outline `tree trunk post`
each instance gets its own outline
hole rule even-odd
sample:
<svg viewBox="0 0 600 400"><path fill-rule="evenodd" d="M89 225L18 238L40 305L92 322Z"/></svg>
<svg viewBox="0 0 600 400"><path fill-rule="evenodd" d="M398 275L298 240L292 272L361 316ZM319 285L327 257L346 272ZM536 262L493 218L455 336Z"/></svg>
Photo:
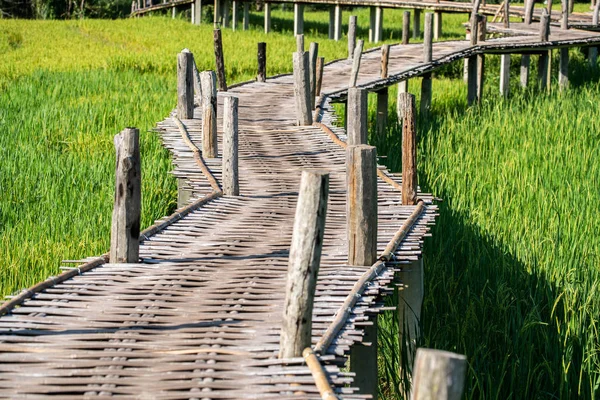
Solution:
<svg viewBox="0 0 600 400"><path fill-rule="evenodd" d="M509 97L510 85L510 54L501 54L500 71L500 94L505 98Z"/></svg>
<svg viewBox="0 0 600 400"><path fill-rule="evenodd" d="M116 152L116 171L114 205L112 217L110 257L110 263L137 263L139 259L139 241L141 206L141 169L139 139L139 130L135 128L127 128L113 138Z"/></svg>
<svg viewBox="0 0 600 400"><path fill-rule="evenodd" d="M383 40L383 8L379 6L375 6L375 21L374 38L374 42L377 43Z"/></svg>
<svg viewBox="0 0 600 400"><path fill-rule="evenodd" d="M294 93L295 94L296 112L298 124L300 126L312 125L312 119L310 93L309 60L309 54L305 52L301 53L294 51L293 58Z"/></svg>
<svg viewBox="0 0 600 400"><path fill-rule="evenodd" d="M223 191L224 195L235 196L239 195L238 159L238 98L234 96L227 96L224 98L223 119L223 148L222 169Z"/></svg>
<svg viewBox="0 0 600 400"><path fill-rule="evenodd" d="M342 10L340 5L336 3L334 11L335 22L334 27L334 39L335 41L339 41L341 39L342 35Z"/></svg>
<svg viewBox="0 0 600 400"><path fill-rule="evenodd" d="M346 114L347 122L347 141L348 145L354 145L367 144L368 136L368 92L364 89L353 87L348 89L348 94Z"/></svg>
<svg viewBox="0 0 600 400"><path fill-rule="evenodd" d="M216 62L216 66L218 82L218 87L220 91L227 91L227 87L225 71L223 50L221 33L221 29L214 29L214 49Z"/></svg>
<svg viewBox="0 0 600 400"><path fill-rule="evenodd" d="M302 34L300 34L295 36L296 38L296 43L297 49L296 51L303 54L305 46L304 45L304 35Z"/></svg>
<svg viewBox="0 0 600 400"><path fill-rule="evenodd" d="M442 35L442 12L439 12L439 11L434 13L434 27L433 36L434 40L439 40Z"/></svg>
<svg viewBox="0 0 600 400"><path fill-rule="evenodd" d="M319 96L321 95L321 91L323 72L325 61L324 57L319 57L317 58L316 71L316 81L315 96Z"/></svg>
<svg viewBox="0 0 600 400"><path fill-rule="evenodd" d="M304 170L302 174L300 189L296 210L290 251L282 327L280 341L279 358L286 358L299 357L304 349L311 346L312 317L313 303L319 269L325 226L329 185L329 175L322 172L312 172Z"/></svg>
<svg viewBox="0 0 600 400"><path fill-rule="evenodd" d="M352 14L349 18L348 39L348 58L351 59L353 58L354 50L356 46L356 32L357 16L353 15Z"/></svg>
<svg viewBox="0 0 600 400"><path fill-rule="evenodd" d="M414 9L413 20L413 39L419 39L420 37L420 28L421 10L419 9Z"/></svg>
<svg viewBox="0 0 600 400"><path fill-rule="evenodd" d="M425 16L424 37L423 50L423 62L428 63L432 61L433 14L431 13L426 13ZM421 96L420 111L422 115L427 115L431 107L432 95L432 77L431 73L427 73L422 76Z"/></svg>
<svg viewBox="0 0 600 400"><path fill-rule="evenodd" d="M353 60L349 83L349 87L355 87L357 83L358 75L360 68L361 59L362 55L362 51L364 43L363 40L358 40L356 48L354 50Z"/></svg>
<svg viewBox="0 0 600 400"><path fill-rule="evenodd" d="M268 34L271 30L271 3L264 3L263 7L264 11L264 32Z"/></svg>
<svg viewBox="0 0 600 400"><path fill-rule="evenodd" d="M294 3L294 36L298 35L303 34L304 28L304 4L302 3Z"/></svg>
<svg viewBox="0 0 600 400"><path fill-rule="evenodd" d="M257 82L266 82L266 78L267 74L266 70L267 56L267 44L264 42L258 42L257 61L258 65Z"/></svg>
<svg viewBox="0 0 600 400"><path fill-rule="evenodd" d="M460 400L462 397L467 366L466 356L438 350L419 348L416 354L416 358L413 370L413 390L411 400L426 400L430 399L449 400Z"/></svg>
<svg viewBox="0 0 600 400"><path fill-rule="evenodd" d="M369 9L370 13L369 26L369 42L373 44L375 36L375 32L376 26L375 28L376 23L375 6L370 6Z"/></svg>
<svg viewBox="0 0 600 400"><path fill-rule="evenodd" d="M409 43L410 33L410 11L404 11L403 14L402 36L402 40L401 43L403 44L407 44Z"/></svg>
<svg viewBox="0 0 600 400"><path fill-rule="evenodd" d="M316 88L317 72L317 67L318 49L319 45L315 42L311 42L309 48L309 67L310 87L311 105L311 109L315 109Z"/></svg>
<svg viewBox="0 0 600 400"><path fill-rule="evenodd" d="M183 51L178 54L177 61L177 91L178 95L177 110L177 116L181 119L193 119L194 103L193 72L193 55L188 51Z"/></svg>
<svg viewBox="0 0 600 400"><path fill-rule="evenodd" d="M381 89L376 92L377 100L377 110L376 127L378 137L383 138L386 136L387 130L388 108L389 98L389 92L387 87ZM383 80L388 77L389 47L389 45L385 44L381 48L381 63L380 76Z"/></svg>
<svg viewBox="0 0 600 400"><path fill-rule="evenodd" d="M192 22L196 25L200 25L201 23L202 15L201 0L195 0L193 4L194 4L193 14L194 18L194 22Z"/></svg>
<svg viewBox="0 0 600 400"><path fill-rule="evenodd" d="M529 82L529 78L530 60L531 58L529 54L524 54L521 56L520 75L520 81L521 87L525 88L527 87Z"/></svg>
<svg viewBox="0 0 600 400"><path fill-rule="evenodd" d="M567 0L561 0L561 12L562 10L561 19L561 29L567 30L569 27L568 21L569 15L569 5L568 7L569 1Z"/></svg>
<svg viewBox="0 0 600 400"><path fill-rule="evenodd" d="M349 145L346 150L347 192L347 210L348 264L354 266L371 266L377 260L377 177L376 148L368 145Z"/></svg>
<svg viewBox="0 0 600 400"><path fill-rule="evenodd" d="M400 93L398 96L398 120L402 122L402 205L413 205L417 204L418 197L417 174L417 161L416 157L417 153L416 146L416 117L415 96L409 93Z"/></svg>
<svg viewBox="0 0 600 400"><path fill-rule="evenodd" d="M528 25L532 23L532 19L534 7L534 0L525 0L525 20L524 22Z"/></svg>
<svg viewBox="0 0 600 400"><path fill-rule="evenodd" d="M202 112L203 116L202 121L202 156L208 158L216 158L218 154L217 131L217 99L216 76L214 71L202 71L200 75L202 91Z"/></svg>

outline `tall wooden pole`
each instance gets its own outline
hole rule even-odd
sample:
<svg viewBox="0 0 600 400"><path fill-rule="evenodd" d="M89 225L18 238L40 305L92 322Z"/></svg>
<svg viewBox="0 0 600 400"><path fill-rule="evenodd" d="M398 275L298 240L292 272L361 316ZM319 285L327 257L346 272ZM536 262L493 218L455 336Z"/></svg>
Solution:
<svg viewBox="0 0 600 400"><path fill-rule="evenodd" d="M204 71L200 73L200 77L202 89L202 147L202 155L206 158L216 158L218 154L217 131L217 99L216 76L214 71Z"/></svg>
<svg viewBox="0 0 600 400"><path fill-rule="evenodd" d="M189 119L193 118L194 99L193 76L193 54L185 51L178 54L177 61L177 91L178 95L177 110L177 114L180 119Z"/></svg>
<svg viewBox="0 0 600 400"><path fill-rule="evenodd" d="M309 54L305 52L301 53L294 51L293 58L294 92L295 96L297 121L299 126L306 125L312 125L312 119L310 93L309 60Z"/></svg>
<svg viewBox="0 0 600 400"><path fill-rule="evenodd" d="M417 350L416 358L413 370L413 389L411 400L428 400L432 399L445 400L460 400L462 397L467 366L466 357L461 355L444 351L421 348Z"/></svg>
<svg viewBox="0 0 600 400"><path fill-rule="evenodd" d="M388 108L389 98L389 92L387 87L381 89L376 92L377 98L377 116L376 120L377 134L381 138L385 137L387 130ZM384 44L381 48L381 62L380 77L383 79L388 78L389 45Z"/></svg>
<svg viewBox="0 0 600 400"><path fill-rule="evenodd" d="M329 175L322 172L303 171L302 176L298 201L296 209L288 269L282 328L280 340L279 358L286 358L299 357L304 349L311 346L312 313L314 296L320 264L321 253L325 227L329 184Z"/></svg>
<svg viewBox="0 0 600 400"><path fill-rule="evenodd" d="M310 89L311 109L315 109L316 86L317 72L317 68L318 49L319 47L318 43L311 42L309 48L309 67Z"/></svg>
<svg viewBox="0 0 600 400"><path fill-rule="evenodd" d="M356 46L356 34L357 16L353 15L352 14L349 18L348 39L348 59L352 59L354 54L354 50Z"/></svg>
<svg viewBox="0 0 600 400"><path fill-rule="evenodd" d="M267 74L266 72L267 52L267 44L264 42L259 42L258 44L257 61L258 65L257 82L265 82Z"/></svg>
<svg viewBox="0 0 600 400"><path fill-rule="evenodd" d="M424 37L423 50L423 59L424 63L428 63L432 61L432 49L433 27L433 13L426 13L425 16ZM421 94L421 101L420 108L421 114L426 115L430 110L432 98L432 79L431 72L423 75L422 79Z"/></svg>
<svg viewBox="0 0 600 400"><path fill-rule="evenodd" d="M416 123L415 96L409 93L402 93L398 95L398 120L402 122L402 205L413 205L417 204L417 200L418 188L417 184L416 133Z"/></svg>
<svg viewBox="0 0 600 400"><path fill-rule="evenodd" d="M364 43L363 40L358 40L356 48L354 50L353 60L349 83L349 87L353 87L356 86L359 72L362 55L362 51Z"/></svg>
<svg viewBox="0 0 600 400"><path fill-rule="evenodd" d="M354 87L348 89L348 95L346 112L347 124L347 141L348 145L353 145L366 144L368 137L368 121L367 117L368 113L368 92L364 89Z"/></svg>
<svg viewBox="0 0 600 400"><path fill-rule="evenodd" d="M403 14L402 36L402 40L401 43L403 44L407 44L409 43L410 33L410 11L404 11Z"/></svg>
<svg viewBox="0 0 600 400"><path fill-rule="evenodd" d="M220 29L214 29L214 48L216 63L216 69L218 81L218 86L220 91L227 91L227 87L225 71L224 59L222 42L221 31Z"/></svg>
<svg viewBox="0 0 600 400"><path fill-rule="evenodd" d="M226 96L224 100L223 115L223 147L222 170L223 191L224 195L239 196L238 157L238 98L233 96Z"/></svg>
<svg viewBox="0 0 600 400"><path fill-rule="evenodd" d="M319 96L321 95L321 91L323 72L325 61L324 57L318 57L317 60L316 72L317 76L316 77L316 81L315 96Z"/></svg>
<svg viewBox="0 0 600 400"><path fill-rule="evenodd" d="M114 205L112 217L110 257L110 263L137 263L139 259L139 242L141 207L141 168L139 142L139 130L135 128L127 128L113 138L116 152L116 172Z"/></svg>

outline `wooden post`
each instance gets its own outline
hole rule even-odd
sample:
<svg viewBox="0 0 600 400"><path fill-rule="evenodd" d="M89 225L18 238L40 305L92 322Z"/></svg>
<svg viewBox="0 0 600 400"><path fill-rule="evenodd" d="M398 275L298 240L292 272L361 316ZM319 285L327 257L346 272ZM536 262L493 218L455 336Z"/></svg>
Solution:
<svg viewBox="0 0 600 400"><path fill-rule="evenodd" d="M216 66L218 82L218 86L220 91L227 91L227 86L225 72L224 59L222 43L221 30L216 28L214 31L214 49L216 62Z"/></svg>
<svg viewBox="0 0 600 400"><path fill-rule="evenodd" d="M433 15L432 13L426 13L425 16L424 37L423 50L423 62L428 63L432 61L432 57ZM427 73L422 76L421 95L420 111L422 115L427 115L431 107L432 95L432 77L431 73Z"/></svg>
<svg viewBox="0 0 600 400"><path fill-rule="evenodd" d="M376 148L368 145L349 145L346 152L347 190L347 214L348 264L354 266L371 266L377 260L377 177Z"/></svg>
<svg viewBox="0 0 600 400"><path fill-rule="evenodd" d="M309 69L310 87L311 109L315 109L316 86L317 72L318 44L319 43L311 42L309 48Z"/></svg>
<svg viewBox="0 0 600 400"><path fill-rule="evenodd" d="M325 226L329 184L329 174L321 172L302 171L299 196L296 209L292 239L290 250L282 326L280 341L279 358L286 358L299 357L304 349L311 346L312 314L313 302L320 262Z"/></svg>
<svg viewBox="0 0 600 400"><path fill-rule="evenodd" d="M510 88L510 54L501 54L500 71L500 92L503 97L507 98L509 94Z"/></svg>
<svg viewBox="0 0 600 400"><path fill-rule="evenodd" d="M243 30L245 31L249 29L249 17L250 19L249 10L249 2L247 1L246 0L243 4Z"/></svg>
<svg viewBox="0 0 600 400"><path fill-rule="evenodd" d="M224 28L228 28L229 26L229 0L222 0L222 27Z"/></svg>
<svg viewBox="0 0 600 400"><path fill-rule="evenodd" d="M202 90L202 111L203 115L202 122L202 155L207 158L216 158L218 153L217 142L217 99L216 76L214 71L204 71L200 73L200 77Z"/></svg>
<svg viewBox="0 0 600 400"><path fill-rule="evenodd" d="M303 34L304 22L304 4L302 3L294 3L294 35L298 35Z"/></svg>
<svg viewBox="0 0 600 400"><path fill-rule="evenodd" d="M403 14L402 36L402 44L408 44L409 42L410 20L410 11L404 11Z"/></svg>
<svg viewBox="0 0 600 400"><path fill-rule="evenodd" d="M520 75L520 83L523 88L525 88L528 86L529 78L530 59L530 55L528 54L524 54L521 56Z"/></svg>
<svg viewBox="0 0 600 400"><path fill-rule="evenodd" d="M356 86L361 61L362 53L364 42L363 40L358 40L357 45L354 50L353 60L349 83L349 87L353 87Z"/></svg>
<svg viewBox="0 0 600 400"><path fill-rule="evenodd" d="M398 83L398 94L401 93L406 93L408 92L409 80L407 79L399 82Z"/></svg>
<svg viewBox="0 0 600 400"><path fill-rule="evenodd" d="M376 7L373 6L369 7L370 14L369 25L369 42L374 42L375 32L376 26L375 28L376 21L375 23L376 18L375 13L375 8Z"/></svg>
<svg viewBox="0 0 600 400"><path fill-rule="evenodd" d="M505 28L509 28L510 26L510 0L505 0L504 3L504 26ZM551 3L552 0L550 0Z"/></svg>
<svg viewBox="0 0 600 400"><path fill-rule="evenodd" d="M312 125L312 119L310 93L309 60L309 54L305 52L293 52L293 59L294 89L296 108L296 112L298 125Z"/></svg>
<svg viewBox="0 0 600 400"><path fill-rule="evenodd" d="M263 7L264 11L264 32L268 34L271 30L271 3L264 3Z"/></svg>
<svg viewBox="0 0 600 400"><path fill-rule="evenodd" d="M325 61L324 57L319 57L317 58L316 71L316 81L315 96L319 96L321 95L321 91L323 72Z"/></svg>
<svg viewBox="0 0 600 400"><path fill-rule="evenodd" d="M193 17L194 21L192 22L196 25L201 25L202 11L201 4L201 0L195 0L193 4L194 5L193 12Z"/></svg>
<svg viewBox="0 0 600 400"><path fill-rule="evenodd" d="M481 103L483 97L483 93L485 76L485 56L482 52L482 54L477 55L477 102ZM486 27L487 17L481 14L477 14L477 42L484 42L486 38L486 33L487 29Z"/></svg>
<svg viewBox="0 0 600 400"><path fill-rule="evenodd" d="M354 87L348 88L348 95L346 112L347 124L347 141L348 145L352 145L367 144L368 138L368 92L364 89Z"/></svg>
<svg viewBox="0 0 600 400"><path fill-rule="evenodd" d="M233 96L227 96L224 98L223 119L223 144L222 171L223 191L224 195L239 196L238 161L238 98Z"/></svg>
<svg viewBox="0 0 600 400"><path fill-rule="evenodd" d="M337 4L335 5L334 14L335 19L334 30L334 40L338 42L341 38L342 34L342 12L341 5Z"/></svg>
<svg viewBox="0 0 600 400"><path fill-rule="evenodd" d="M598 26L599 22L600 6L600 2L596 0L596 3L593 12L592 23L594 26Z"/></svg>
<svg viewBox="0 0 600 400"><path fill-rule="evenodd" d="M221 22L222 7L221 0L214 0L214 13L213 17L214 29L216 29L220 26Z"/></svg>
<svg viewBox="0 0 600 400"><path fill-rule="evenodd" d="M231 26L233 31L236 31L239 17L239 8L238 6L239 0L233 0L232 3L232 21Z"/></svg>
<svg viewBox="0 0 600 400"><path fill-rule="evenodd" d="M127 128L113 138L116 152L116 171L114 205L112 217L110 257L110 263L137 263L139 259L139 241L141 206L141 168L139 142L139 130L135 128Z"/></svg>
<svg viewBox="0 0 600 400"><path fill-rule="evenodd" d="M329 20L328 33L328 37L330 40L334 39L335 19L335 6L330 6L329 9Z"/></svg>
<svg viewBox="0 0 600 400"><path fill-rule="evenodd" d="M177 15L177 7L173 6L175 7L172 7L172 19L175 19Z"/></svg>
<svg viewBox="0 0 600 400"><path fill-rule="evenodd" d="M377 114L376 123L377 135L382 138L386 136L387 128L388 110L389 94L388 87L380 89L376 92L377 98ZM380 77L383 79L388 78L389 45L384 44L381 48L381 60Z"/></svg>
<svg viewBox="0 0 600 400"><path fill-rule="evenodd" d="M257 61L258 65L257 82L266 82L266 78L267 74L266 70L267 54L267 44L264 42L259 42L258 44Z"/></svg>
<svg viewBox="0 0 600 400"><path fill-rule="evenodd" d="M189 202L193 195L192 188L187 182L185 178L177 178L177 184L178 188L177 197L177 208L185 207Z"/></svg>
<svg viewBox="0 0 600 400"><path fill-rule="evenodd" d="M525 18L524 22L527 24L531 24L532 23L532 19L534 7L534 1L536 0L525 0Z"/></svg>
<svg viewBox="0 0 600 400"><path fill-rule="evenodd" d="M478 60L477 56L472 56L468 58L468 62L467 66L468 70L467 79L467 102L469 106L473 105L477 99L477 80Z"/></svg>
<svg viewBox="0 0 600 400"><path fill-rule="evenodd" d="M548 78L550 70L550 61L549 57L551 50L547 52L543 52L539 57L538 72L538 81L541 89L545 89L550 90L550 82ZM549 31L550 27L549 24L550 20L548 15L545 9L542 9L542 15L540 21L540 41L544 42L548 41L549 37Z"/></svg>
<svg viewBox="0 0 600 400"><path fill-rule="evenodd" d="M383 8L379 6L375 6L375 21L374 38L374 42L377 43L383 40L382 38L383 36Z"/></svg>
<svg viewBox="0 0 600 400"><path fill-rule="evenodd" d="M588 48L588 60L589 66L593 69L597 67L598 51L598 47L593 46ZM597 2L600 3L600 1Z"/></svg>
<svg viewBox="0 0 600 400"><path fill-rule="evenodd" d="M364 335L361 342L356 343L352 346L350 352L350 371L356 374L354 380L353 385L359 389L356 393L361 394L369 394L373 400L377 400L378 396L378 387L377 342L377 332L378 328L377 319L377 315L372 317L372 325L368 325L364 327ZM369 345L362 344L367 342Z"/></svg>
<svg viewBox="0 0 600 400"><path fill-rule="evenodd" d="M558 80L559 86L559 90L563 90L567 88L569 84L568 70L569 56L569 48L560 48L559 73Z"/></svg>
<svg viewBox="0 0 600 400"><path fill-rule="evenodd" d="M442 12L438 11L434 13L434 26L433 37L435 40L439 40L439 39L442 35Z"/></svg>
<svg viewBox="0 0 600 400"><path fill-rule="evenodd" d="M296 51L301 53L304 52L304 35L302 34L300 34L295 36L296 37L296 41L297 49Z"/></svg>
<svg viewBox="0 0 600 400"><path fill-rule="evenodd" d="M398 96L398 103L397 107L398 113L398 120L402 122L402 205L413 205L417 204L417 196L418 192L417 185L417 162L416 157L417 153L416 146L416 126L415 122L416 118L415 99L414 95L407 93L400 93Z"/></svg>
<svg viewBox="0 0 600 400"><path fill-rule="evenodd" d="M177 63L177 91L178 95L177 110L177 116L181 119L193 119L194 101L193 76L193 56L190 52L183 51L178 54Z"/></svg>
<svg viewBox="0 0 600 400"><path fill-rule="evenodd" d="M420 20L421 10L419 9L414 9L413 20L413 39L419 39L420 37Z"/></svg>
<svg viewBox="0 0 600 400"><path fill-rule="evenodd" d="M427 400L431 399L448 400L460 400L462 397L467 366L466 357L463 355L437 350L417 348L416 358L413 370L413 385L412 400Z"/></svg>
<svg viewBox="0 0 600 400"><path fill-rule="evenodd" d="M389 51L389 45L384 43L381 47L381 59L380 72L380 76L383 80L384 79L388 77L388 73Z"/></svg>
<svg viewBox="0 0 600 400"><path fill-rule="evenodd" d="M353 15L352 14L349 18L348 39L348 58L351 59L353 58L354 50L356 46L356 32L357 16Z"/></svg>
<svg viewBox="0 0 600 400"><path fill-rule="evenodd" d="M568 0L561 0L561 8L562 12L561 17L561 29L565 30L569 29L568 22L569 9L568 6Z"/></svg>

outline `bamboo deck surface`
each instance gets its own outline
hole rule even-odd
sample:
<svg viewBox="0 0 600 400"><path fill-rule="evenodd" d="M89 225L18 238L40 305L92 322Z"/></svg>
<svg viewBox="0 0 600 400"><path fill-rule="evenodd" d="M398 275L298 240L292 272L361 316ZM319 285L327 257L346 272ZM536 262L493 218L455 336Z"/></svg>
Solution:
<svg viewBox="0 0 600 400"><path fill-rule="evenodd" d="M324 245L313 315L313 345L323 335L353 287L368 268L346 266L345 199L345 150L319 126L296 127L292 77L288 75L235 87L227 93L219 93L219 112L225 95L239 96L240 197L216 196L171 116L157 125L167 148L172 152L177 176L188 180L195 193L194 205L182 209L143 233L139 264L111 264L98 260L67 276L53 278L1 308L0 312L11 311L0 318L0 397L14 399L56 396L62 399L104 396L151 399L321 398L303 359L277 359L287 263L301 168L325 169L330 172L330 191ZM437 211L430 195L419 193L427 206L395 253L397 262L388 263L360 296L339 333L320 358L337 393L347 399L365 398L356 393L351 373L341 371L351 346L362 340L363 328L381 307L381 295L388 293L396 269L420 256L422 244ZM539 46L535 34L491 41L472 47L464 41L434 43L433 63L421 64L422 45L391 46L388 80L379 79L379 51L364 53L358 81L362 87L375 88L427 72L445 63L484 51L524 51ZM378 249L381 253L416 206L401 206L400 178L385 171L396 183L378 181ZM351 67L349 60L339 60L324 67L323 92L331 94L320 98L320 120L344 140L345 130L333 127L336 118L330 102L344 96ZM600 44L600 35L585 32L553 30L551 40L543 46L573 46L582 44ZM196 107L194 119L184 121L193 143L201 148L201 113ZM217 181L221 180L220 158L204 160ZM535 33L535 25L521 28Z"/></svg>

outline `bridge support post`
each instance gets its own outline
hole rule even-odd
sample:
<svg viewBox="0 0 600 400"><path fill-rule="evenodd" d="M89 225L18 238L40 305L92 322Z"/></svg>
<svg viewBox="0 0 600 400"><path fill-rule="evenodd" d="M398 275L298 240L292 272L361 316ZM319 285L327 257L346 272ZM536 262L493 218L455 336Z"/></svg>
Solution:
<svg viewBox="0 0 600 400"><path fill-rule="evenodd" d="M299 126L312 125L312 119L310 93L309 60L309 54L305 52L294 52L293 57L293 65L294 87L297 120Z"/></svg>
<svg viewBox="0 0 600 400"><path fill-rule="evenodd" d="M324 64L325 64L325 60L324 57L319 57L317 58L316 69L316 81L315 96L320 96L321 92L322 81Z"/></svg>
<svg viewBox="0 0 600 400"><path fill-rule="evenodd" d="M346 111L347 125L347 141L348 145L355 145L366 144L368 140L368 121L367 117L368 113L368 92L364 89L353 87L348 89L347 107Z"/></svg>
<svg viewBox="0 0 600 400"><path fill-rule="evenodd" d="M378 388L377 343L377 332L378 328L377 319L377 315L373 315L371 318L372 325L364 326L364 335L361 342L355 344L351 347L350 360L350 371L355 373L354 385L359 388L357 393L362 394L370 394L373 400L377 400L378 396Z"/></svg>
<svg viewBox="0 0 600 400"><path fill-rule="evenodd" d="M432 96L432 77L431 73L425 73L422 78L420 111L422 115L426 115L430 111ZM433 13L426 13L425 16L424 37L423 48L423 63L429 63L432 61L432 37Z"/></svg>
<svg viewBox="0 0 600 400"><path fill-rule="evenodd" d="M419 39L420 37L420 28L421 10L419 9L414 9L413 20L413 39Z"/></svg>
<svg viewBox="0 0 600 400"><path fill-rule="evenodd" d="M320 172L312 172L304 170L302 175L298 200L295 216L288 268L282 327L280 341L279 358L286 358L299 357L304 349L311 346L311 337L313 302L320 265L321 254L324 235L329 185L329 174Z"/></svg>
<svg viewBox="0 0 600 400"><path fill-rule="evenodd" d="M378 6L371 6L370 9L370 22L369 37L369 41L376 43L382 40L383 28L382 29L383 19L383 8Z"/></svg>
<svg viewBox="0 0 600 400"><path fill-rule="evenodd" d="M460 400L462 397L467 366L466 356L444 351L421 348L417 350L416 359L413 370L413 383L414 387L413 392L419 395L414 397L417 400L429 399L452 400Z"/></svg>
<svg viewBox="0 0 600 400"><path fill-rule="evenodd" d="M201 23L201 0L194 0L194 1L191 5L191 15L192 13L191 20L192 24L196 25L200 25Z"/></svg>
<svg viewBox="0 0 600 400"><path fill-rule="evenodd" d="M377 261L377 177L376 148L368 145L349 145L346 150L347 194L348 264L352 266L371 266Z"/></svg>
<svg viewBox="0 0 600 400"><path fill-rule="evenodd" d="M501 54L500 71L500 92L503 97L506 98L508 97L510 89L510 65L511 59L510 54Z"/></svg>
<svg viewBox="0 0 600 400"><path fill-rule="evenodd" d="M338 3L336 6L335 4L334 15L335 19L334 28L334 40L338 41L341 39L342 35L342 11L341 7Z"/></svg>
<svg viewBox="0 0 600 400"><path fill-rule="evenodd" d="M335 21L335 6L330 6L329 9L329 20L328 33L328 37L330 40L334 39Z"/></svg>
<svg viewBox="0 0 600 400"><path fill-rule="evenodd" d="M311 42L309 46L309 68L310 88L311 110L315 110L316 83L317 77L317 69L318 47L319 47L318 43Z"/></svg>
<svg viewBox="0 0 600 400"><path fill-rule="evenodd" d="M239 9L238 4L239 6L239 0L233 0L232 3L232 21L231 26L232 24L232 30L234 31L236 30L239 18Z"/></svg>
<svg viewBox="0 0 600 400"><path fill-rule="evenodd" d="M438 11L434 13L434 29L433 36L435 40L439 40L439 39L442 35L442 12Z"/></svg>
<svg viewBox="0 0 600 400"><path fill-rule="evenodd" d="M303 34L304 22L304 4L300 3L294 3L294 36L298 35Z"/></svg>
<svg viewBox="0 0 600 400"><path fill-rule="evenodd" d="M477 99L477 90L478 86L477 79L478 59L477 56L472 56L468 58L467 69L468 67L467 80L467 102L469 106L473 105Z"/></svg>
<svg viewBox="0 0 600 400"><path fill-rule="evenodd" d="M238 98L234 96L229 95L224 98L223 119L223 144L222 169L223 191L224 195L235 196L239 196L238 155Z"/></svg>
<svg viewBox="0 0 600 400"><path fill-rule="evenodd" d="M222 4L221 3L222 15L222 24L223 28L228 28L230 23L229 18L229 7L230 3L229 0L221 0Z"/></svg>
<svg viewBox="0 0 600 400"><path fill-rule="evenodd" d="M362 56L362 52L364 41L362 40L358 40L357 45L354 50L352 68L349 81L349 88L356 86Z"/></svg>
<svg viewBox="0 0 600 400"><path fill-rule="evenodd" d="M220 22L221 24L221 17L222 9L221 0L214 0L213 17L213 25L214 29L218 29Z"/></svg>
<svg viewBox="0 0 600 400"><path fill-rule="evenodd" d="M528 86L529 80L530 57L530 55L528 54L524 54L521 56L520 73L520 81L521 87L525 88Z"/></svg>
<svg viewBox="0 0 600 400"><path fill-rule="evenodd" d="M417 204L418 197L417 184L417 162L416 157L417 153L416 146L416 117L415 96L409 93L400 93L398 96L397 110L398 114L398 120L402 122L402 205L413 205Z"/></svg>
<svg viewBox="0 0 600 400"><path fill-rule="evenodd" d="M398 82L398 95L399 97L400 93L408 93L409 81L407 78L406 80L405 80Z"/></svg>
<svg viewBox="0 0 600 400"><path fill-rule="evenodd" d="M404 11L403 14L402 35L402 39L401 43L403 44L407 44L409 43L409 39L410 23L410 11Z"/></svg>
<svg viewBox="0 0 600 400"><path fill-rule="evenodd" d="M377 112L376 127L378 137L383 138L386 136L387 130L388 108L389 92L387 87L376 92L377 98ZM381 48L381 68L380 77L383 79L388 78L389 45L384 44Z"/></svg>
<svg viewBox="0 0 600 400"><path fill-rule="evenodd" d="M348 58L352 60L353 56L354 50L356 46L356 34L357 16L351 15L349 18L349 25L347 38L348 40Z"/></svg>
<svg viewBox="0 0 600 400"><path fill-rule="evenodd" d="M267 49L266 48L267 46L265 42L259 42L258 44L257 59L258 69L256 81L261 82L265 82L267 74L266 72L267 52L266 54Z"/></svg>
<svg viewBox="0 0 600 400"><path fill-rule="evenodd" d="M172 19L175 19L177 15L177 7L172 7Z"/></svg>
<svg viewBox="0 0 600 400"><path fill-rule="evenodd" d="M202 90L202 111L203 115L202 122L202 153L205 158L213 158L217 157L218 150L217 147L217 100L216 75L214 71L204 71L200 73L200 77Z"/></svg>
<svg viewBox="0 0 600 400"><path fill-rule="evenodd" d="M597 68L598 51L598 47L589 47L588 50L588 60L589 66L593 69ZM600 4L600 0L598 3Z"/></svg>
<svg viewBox="0 0 600 400"><path fill-rule="evenodd" d="M194 95L193 66L194 62L192 53L188 51L183 51L178 54L177 61L177 91L178 95L177 110L177 115L179 119L193 119L194 103Z"/></svg>
<svg viewBox="0 0 600 400"><path fill-rule="evenodd" d="M249 1L248 3L247 1L243 3L243 30L245 31L249 29L249 16L250 18L249 9Z"/></svg>
<svg viewBox="0 0 600 400"><path fill-rule="evenodd" d="M300 35L296 35L297 52L302 53L304 52L304 35L302 34L298 34Z"/></svg>
<svg viewBox="0 0 600 400"><path fill-rule="evenodd" d="M264 8L264 32L268 34L271 30L271 3L264 3L263 10Z"/></svg>
<svg viewBox="0 0 600 400"><path fill-rule="evenodd" d="M566 89L569 84L568 72L569 52L569 48L560 48L559 74L558 79L559 84L559 88L561 91Z"/></svg>
<svg viewBox="0 0 600 400"><path fill-rule="evenodd" d="M369 42L374 42L375 30L375 8L376 7L373 6L369 7L370 14L369 25Z"/></svg>
<svg viewBox="0 0 600 400"><path fill-rule="evenodd" d="M550 64L551 60L552 50L548 50L542 52L539 57L538 72L538 79L541 90L546 89L550 91L551 66ZM548 41L549 37L550 27L550 20L549 16L543 8L542 13L540 21L540 41L544 42Z"/></svg>
<svg viewBox="0 0 600 400"><path fill-rule="evenodd" d="M135 128L127 128L113 138L116 152L116 171L114 205L112 217L111 235L110 258L110 263L137 263L139 259L139 240L141 205L141 168L139 142L139 130Z"/></svg>
<svg viewBox="0 0 600 400"><path fill-rule="evenodd" d="M227 91L227 85L225 72L224 57L223 51L221 29L215 29L213 33L214 39L214 47L216 66L216 70L218 81L218 86L220 91Z"/></svg>

